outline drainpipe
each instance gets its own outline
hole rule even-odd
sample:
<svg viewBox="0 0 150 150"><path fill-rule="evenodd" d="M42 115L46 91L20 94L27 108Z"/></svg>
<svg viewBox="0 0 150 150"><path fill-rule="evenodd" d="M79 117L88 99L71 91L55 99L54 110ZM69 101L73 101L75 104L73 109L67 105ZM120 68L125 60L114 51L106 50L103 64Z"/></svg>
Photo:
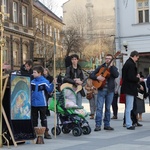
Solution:
<svg viewBox="0 0 150 150"><path fill-rule="evenodd" d="M120 7L119 9L120 4L120 0L115 0L116 14L116 41L115 39L116 43L116 51L121 51L121 44L120 29ZM116 61L116 65L120 73L121 73L122 65L120 59L117 59Z"/></svg>

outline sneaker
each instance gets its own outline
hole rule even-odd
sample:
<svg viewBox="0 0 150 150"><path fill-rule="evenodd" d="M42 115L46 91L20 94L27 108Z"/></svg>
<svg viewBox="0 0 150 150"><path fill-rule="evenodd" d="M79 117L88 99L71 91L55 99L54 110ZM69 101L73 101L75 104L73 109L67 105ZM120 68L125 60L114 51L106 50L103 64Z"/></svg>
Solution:
<svg viewBox="0 0 150 150"><path fill-rule="evenodd" d="M104 127L104 130L113 130L115 129L109 126L106 127Z"/></svg>
<svg viewBox="0 0 150 150"><path fill-rule="evenodd" d="M126 128L129 130L135 130L135 126L131 126L131 127Z"/></svg>
<svg viewBox="0 0 150 150"><path fill-rule="evenodd" d="M101 127L97 127L93 130L96 131L100 131L101 129Z"/></svg>

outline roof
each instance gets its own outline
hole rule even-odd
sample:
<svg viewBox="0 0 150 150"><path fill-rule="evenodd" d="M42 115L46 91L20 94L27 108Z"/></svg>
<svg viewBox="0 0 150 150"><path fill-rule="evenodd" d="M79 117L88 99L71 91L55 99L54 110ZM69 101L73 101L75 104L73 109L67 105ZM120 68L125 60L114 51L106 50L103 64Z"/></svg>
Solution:
<svg viewBox="0 0 150 150"><path fill-rule="evenodd" d="M62 24L65 24L61 21L63 20L56 15L44 5L39 1L38 0L33 2L33 6L40 10L44 13L48 15L49 16Z"/></svg>

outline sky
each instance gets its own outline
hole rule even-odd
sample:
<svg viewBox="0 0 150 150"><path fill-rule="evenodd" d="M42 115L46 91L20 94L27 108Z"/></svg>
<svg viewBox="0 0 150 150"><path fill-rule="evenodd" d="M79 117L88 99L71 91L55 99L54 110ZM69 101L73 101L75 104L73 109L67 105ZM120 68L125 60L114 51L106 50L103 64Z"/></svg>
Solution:
<svg viewBox="0 0 150 150"><path fill-rule="evenodd" d="M63 3L67 2L69 0L38 0L41 2L47 6L47 7L51 5L52 7L52 12L55 13L58 17L63 16L63 12L62 7Z"/></svg>

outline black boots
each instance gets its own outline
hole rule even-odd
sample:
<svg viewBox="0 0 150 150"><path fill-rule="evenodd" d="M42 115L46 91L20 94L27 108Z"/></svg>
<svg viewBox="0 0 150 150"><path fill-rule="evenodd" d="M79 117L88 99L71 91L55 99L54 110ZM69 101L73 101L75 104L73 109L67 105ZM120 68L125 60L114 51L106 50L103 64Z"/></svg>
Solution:
<svg viewBox="0 0 150 150"><path fill-rule="evenodd" d="M45 130L44 137L46 139L52 139L51 135L48 133L48 130Z"/></svg>

